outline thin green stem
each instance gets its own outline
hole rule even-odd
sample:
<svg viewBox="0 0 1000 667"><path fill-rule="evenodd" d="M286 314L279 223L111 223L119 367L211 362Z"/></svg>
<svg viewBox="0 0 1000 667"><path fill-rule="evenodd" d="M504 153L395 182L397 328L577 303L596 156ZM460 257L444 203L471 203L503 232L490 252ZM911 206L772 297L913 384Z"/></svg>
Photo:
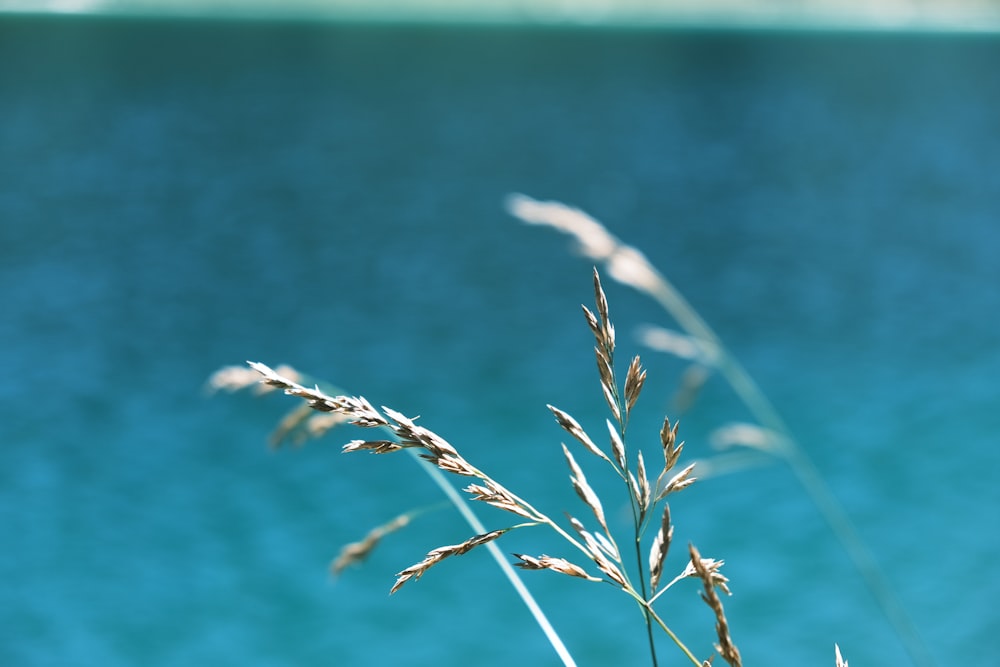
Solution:
<svg viewBox="0 0 1000 667"><path fill-rule="evenodd" d="M657 667L658 663L651 617L652 611L647 602L646 579L643 573L643 568L641 552L641 536L637 528L635 544L635 549L637 565L639 571L639 575L641 594L643 601L642 609L643 609L652 664L653 667Z"/></svg>
<svg viewBox="0 0 1000 667"><path fill-rule="evenodd" d="M658 667L658 662L650 608L647 601L646 577L644 572L642 554L642 533L644 514L642 506L642 498L635 496L631 482L627 456L625 456L624 465L622 472L628 494L630 498L630 506L633 514L634 540L634 550L636 558L637 575L639 579L643 613L649 647L652 666ZM620 397L617 386L617 378L613 376L613 395L618 408L618 414L622 416L619 422L619 436L624 446L626 439L628 412ZM611 361L612 373L614 373L613 356L613 351L609 351L609 357ZM625 448L626 454L629 449Z"/></svg>
<svg viewBox="0 0 1000 667"><path fill-rule="evenodd" d="M701 667L702 663L681 640L652 608L650 604L644 600L633 590L625 590L625 592L635 599L641 606L648 617L659 626L694 665Z"/></svg>
<svg viewBox="0 0 1000 667"><path fill-rule="evenodd" d="M565 667L576 667L575 661L537 602L516 572L504 556L494 541L484 545L530 612L561 660ZM472 529L479 535L488 531L465 500L448 481L439 469L421 458L411 448L407 450L452 503ZM575 541L563 533L571 541Z"/></svg>
<svg viewBox="0 0 1000 667"><path fill-rule="evenodd" d="M491 541L484 545L487 550L529 611L565 667L576 667L575 661L551 623L518 574L495 543ZM487 533L487 529L466 501L448 480L441 470L424 459L413 449L407 448L407 452L444 494L450 503L455 507L472 530L477 534ZM549 524L561 532L571 542L582 548L579 544L549 520ZM337 395L346 393L334 387L329 387L329 393ZM543 516L532 508L531 511Z"/></svg>

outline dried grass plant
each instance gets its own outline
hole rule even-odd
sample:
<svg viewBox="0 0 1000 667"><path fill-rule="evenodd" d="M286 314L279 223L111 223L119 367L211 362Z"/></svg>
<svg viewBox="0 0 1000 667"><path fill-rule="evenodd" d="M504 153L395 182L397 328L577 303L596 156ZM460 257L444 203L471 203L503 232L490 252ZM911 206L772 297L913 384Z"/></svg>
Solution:
<svg viewBox="0 0 1000 667"><path fill-rule="evenodd" d="M258 362L248 362L263 384L304 400L309 412L293 411L278 428L277 439L286 438L292 429L304 427L311 434L311 414L331 415L361 428L377 430L379 437L354 440L344 445L343 452L368 452L380 455L409 450L441 473L463 478L465 497L498 508L516 517L518 523L488 530L476 526L476 534L461 543L433 548L421 560L399 572L390 593L419 578L443 560L492 544L508 532L541 526L554 531L566 543L570 555L515 554L515 566L523 570L548 570L590 582L611 585L633 599L642 612L652 665L658 665L655 633L662 630L694 666L707 663L684 643L655 609L655 602L680 580L691 577L702 580L705 600L715 617L718 640L716 650L731 667L743 664L732 638L717 589L729 594L728 579L720 572L724 561L701 557L694 545L689 546L689 558L677 575L668 580L663 577L674 531L668 498L694 483L694 464L678 465L685 445L677 440L677 426L666 417L658 434L663 457L654 478L641 451L634 453L629 448L628 422L647 377L638 356L632 358L622 380L615 364L616 339L605 293L595 268L593 285L597 312L582 308L593 337L601 389L609 409L607 445L602 448L567 411L548 405L559 426L584 450L618 478L632 512L632 533L626 536L615 535L606 518L604 506L570 447L562 445L572 487L588 511L590 519L568 514L564 520L556 520L468 460L454 445L402 413L384 406L377 409L363 397L333 394L300 383L300 374L278 371ZM331 566L336 573L367 556L384 535L407 524L413 515L407 513L371 531L363 540L346 546ZM211 384L227 389L239 385L229 378L250 379L235 369L223 369ZM565 665L575 664L560 641L552 641Z"/></svg>
<svg viewBox="0 0 1000 667"><path fill-rule="evenodd" d="M788 465L843 547L916 667L932 667L935 663L913 623L872 553L815 465L794 437L777 411L746 370L727 349L717 335L672 283L655 268L640 250L622 242L597 221L582 211L554 201L540 201L521 194L513 194L507 197L507 211L527 224L546 226L571 236L576 242L578 252L589 260L603 266L612 279L653 298L676 323L680 331L649 325L640 331L640 337L649 348L678 356L691 362L673 403L680 412L690 405L702 385L713 375L721 376L749 411L757 423L734 423L720 427L712 434L712 445L730 452L698 463L699 476L705 477L779 459Z"/></svg>
<svg viewBox="0 0 1000 667"><path fill-rule="evenodd" d="M420 560L397 573L393 593L444 560L481 547L487 549L532 614L565 666L576 665L572 656L496 542L508 532L541 526L555 532L566 543L567 555L515 554L514 566L522 570L548 570L590 582L614 586L634 601L641 611L652 665L658 665L656 633L665 633L685 659L696 665L707 665L717 653L730 666L742 665L718 591L729 594L728 580L720 571L724 561L704 558L689 544L685 566L669 582L663 577L674 531L668 498L693 483L695 468L702 477L780 459L790 466L846 550L917 667L934 664L876 562L827 485L763 393L698 314L638 250L621 242L587 214L556 202L544 202L513 194L507 202L509 212L526 223L551 227L574 237L581 254L602 267L612 279L654 298L673 318L682 331L649 326L640 330L640 340L652 350L673 354L690 362L673 405L681 413L695 400L699 388L714 374L723 377L758 422L726 424L712 434L713 444L728 453L679 466L684 444L677 441L677 425L665 417L659 436L663 459L653 469L640 452L629 448L628 422L647 377L638 355L631 359L622 378L615 362L616 338L599 272L594 270L595 310L582 309L593 336L600 384L608 409L606 446L601 446L569 413L549 404L556 421L575 444L562 447L571 485L588 511L586 518L568 514L562 522L551 517L467 459L455 446L403 413L312 382L290 367L271 368L260 363L222 369L210 378L209 388L231 391L253 385L260 392L277 389L305 401L283 419L270 439L273 446L317 437L343 422L377 431L378 437L349 441L342 450L383 455L405 450L420 463L475 533L462 543L433 548ZM711 610L716 626L715 654L704 659L704 648L687 646L655 608L662 594L687 577L702 581L702 598ZM593 490L574 449L619 479L633 516L630 535L614 534L604 514L605 500ZM407 525L421 510L414 510L370 531L362 540L345 546L330 567L336 574L367 557L384 536ZM475 503L484 503L515 516L517 523L487 530L471 507ZM846 666L838 646L834 646L836 664ZM464 496L448 480L462 479Z"/></svg>

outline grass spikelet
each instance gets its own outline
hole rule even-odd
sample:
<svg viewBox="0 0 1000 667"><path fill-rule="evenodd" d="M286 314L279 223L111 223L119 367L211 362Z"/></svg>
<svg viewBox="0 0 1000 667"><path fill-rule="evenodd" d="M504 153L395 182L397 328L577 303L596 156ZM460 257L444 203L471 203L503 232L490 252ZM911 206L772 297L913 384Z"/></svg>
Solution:
<svg viewBox="0 0 1000 667"><path fill-rule="evenodd" d="M560 426L565 430L584 446L588 451L610 463L611 461L604 452L597 447L589 436L575 419L567 413L551 405L548 405L549 410L554 414Z"/></svg>
<svg viewBox="0 0 1000 667"><path fill-rule="evenodd" d="M768 429L763 428L755 424L739 422L727 424L717 428L710 434L710 444L717 449L724 449L734 447L746 447L776 454L782 445L782 436Z"/></svg>
<svg viewBox="0 0 1000 667"><path fill-rule="evenodd" d="M603 508L599 498L588 483L584 474L567 447L563 444L562 448L569 467L571 471L571 482L578 495L593 512L603 530L607 532L608 529Z"/></svg>
<svg viewBox="0 0 1000 667"><path fill-rule="evenodd" d="M482 484L471 484L463 490L473 496L473 500L481 501L500 509L528 519L534 522L544 522L546 518L530 507L526 505L516 496L508 490L491 479L485 479Z"/></svg>
<svg viewBox="0 0 1000 667"><path fill-rule="evenodd" d="M621 569L610 558L593 534L586 530L581 522L574 517L568 516L571 525L584 542L585 546L585 552L593 561L597 567L615 583L623 588L630 588L627 578Z"/></svg>
<svg viewBox="0 0 1000 667"><path fill-rule="evenodd" d="M671 478L657 495L656 500L658 502L670 494L680 491L694 483L698 479L690 476L691 472L695 469L696 464L692 463Z"/></svg>
<svg viewBox="0 0 1000 667"><path fill-rule="evenodd" d="M220 391L233 392L248 388L254 388L256 393L261 394L273 391L275 387L265 385L260 383L260 374L254 369L243 366L226 366L213 373L206 382L206 390L211 393ZM289 365L278 365L276 373L295 382L302 382L302 376L297 370Z"/></svg>
<svg viewBox="0 0 1000 667"><path fill-rule="evenodd" d="M515 566L527 570L535 570L548 569L571 576L585 579L589 581L598 582L604 581L600 578L591 576L582 568L562 558L555 558L545 555L536 558L531 556L515 553L514 556L520 560Z"/></svg>
<svg viewBox="0 0 1000 667"><path fill-rule="evenodd" d="M591 534L605 555L614 561L620 563L621 559L617 546L606 537L600 533L591 533Z"/></svg>
<svg viewBox="0 0 1000 667"><path fill-rule="evenodd" d="M291 435L302 427L310 418L316 414L308 405L304 404L297 407L285 415L278 424L274 431L269 437L269 444L272 449L277 448L287 440ZM247 369L252 373L252 370Z"/></svg>
<svg viewBox="0 0 1000 667"><path fill-rule="evenodd" d="M696 574L703 582L702 598L713 611L716 617L716 629L719 642L716 649L726 662L732 667L741 667L742 663L740 653L730 636L728 622L725 615L723 606L715 590L717 586L722 588L727 594L731 594L725 583L725 579L717 570L722 565L721 561L707 561L702 559L698 551L694 545L689 545L692 566ZM721 576L722 582L718 581Z"/></svg>
<svg viewBox="0 0 1000 667"><path fill-rule="evenodd" d="M390 590L391 595L402 587L407 581L418 579L429 569L446 558L457 555L462 555L477 547L492 541L498 538L510 529L500 529L476 535L460 544L440 547L429 552L422 561L411 566L398 573L396 582Z"/></svg>
<svg viewBox="0 0 1000 667"><path fill-rule="evenodd" d="M609 432L611 447L614 457L619 469L624 472L628 467L625 446L620 434L614 424L609 420L606 421Z"/></svg>
<svg viewBox="0 0 1000 667"><path fill-rule="evenodd" d="M599 273L595 267L593 271L593 276L595 296L595 303L598 315L600 319L600 336L597 338L599 343L609 355L613 353L615 346L615 333L614 328L610 321L608 303L605 292L602 286Z"/></svg>
<svg viewBox="0 0 1000 667"><path fill-rule="evenodd" d="M704 342L692 336L686 335L675 330L653 325L643 325L638 330L636 334L640 342L647 347L653 350L671 355L683 360L704 362L707 358Z"/></svg>
<svg viewBox="0 0 1000 667"><path fill-rule="evenodd" d="M650 583L650 593L655 593L661 579L665 560L669 550L673 534L673 527L671 523L669 504L664 503L664 509L659 530L650 548L649 561Z"/></svg>
<svg viewBox="0 0 1000 667"><path fill-rule="evenodd" d="M478 477L482 474L470 465L465 459L460 456L453 456L445 454L436 458L435 463L442 471L461 476L474 477Z"/></svg>
<svg viewBox="0 0 1000 667"><path fill-rule="evenodd" d="M637 482L636 497L639 502L640 512L640 524L646 513L652 506L652 496L643 455L640 450L637 455Z"/></svg>
<svg viewBox="0 0 1000 667"><path fill-rule="evenodd" d="M350 420L346 415L336 412L318 412L307 404L303 404L286 414L269 437L268 442L274 450L290 440L293 445L300 445L310 438L317 438L336 426L346 423Z"/></svg>
<svg viewBox="0 0 1000 667"><path fill-rule="evenodd" d="M608 406L617 422L622 424L622 415L616 397L616 393L612 384L602 382L602 391Z"/></svg>
<svg viewBox="0 0 1000 667"><path fill-rule="evenodd" d="M333 428L348 422L348 418L342 414L334 413L313 413L290 434L292 441L295 445L300 445L309 439L316 439L324 435ZM305 408L309 406L301 406Z"/></svg>
<svg viewBox="0 0 1000 667"><path fill-rule="evenodd" d="M605 260L613 254L619 241L609 233L601 224L579 209L573 208L559 202L542 202L522 194L511 194L506 199L506 207L511 214L528 224L547 225L573 235L577 239L579 253L597 262Z"/></svg>
<svg viewBox="0 0 1000 667"><path fill-rule="evenodd" d="M641 391L646 379L646 372L641 365L639 356L635 356L630 365L626 374L625 387L626 415L630 414Z"/></svg>
<svg viewBox="0 0 1000 667"><path fill-rule="evenodd" d="M614 373L615 330L609 316L607 299L601 283L599 274L595 267L594 272L594 287L597 312L596 317L586 306L582 307L589 325L595 337L595 354L603 393L607 403L616 421L620 424L624 423L624 417ZM633 382L639 381L637 377Z"/></svg>
<svg viewBox="0 0 1000 667"><path fill-rule="evenodd" d="M604 347L601 345L603 336L601 326L597 317L587 306L583 305L581 307L590 328L597 341L599 347Z"/></svg>
<svg viewBox="0 0 1000 667"><path fill-rule="evenodd" d="M683 441L680 445L676 445L676 437L679 424L675 423L672 428L669 418L665 418L660 432L660 436L664 457L664 470L668 471L674 467L680 455L683 448Z"/></svg>
<svg viewBox="0 0 1000 667"><path fill-rule="evenodd" d="M383 537L408 525L412 519L413 513L409 512L400 515L388 522L372 529L362 540L345 545L330 566L331 573L338 577L347 567L364 561L381 541Z"/></svg>

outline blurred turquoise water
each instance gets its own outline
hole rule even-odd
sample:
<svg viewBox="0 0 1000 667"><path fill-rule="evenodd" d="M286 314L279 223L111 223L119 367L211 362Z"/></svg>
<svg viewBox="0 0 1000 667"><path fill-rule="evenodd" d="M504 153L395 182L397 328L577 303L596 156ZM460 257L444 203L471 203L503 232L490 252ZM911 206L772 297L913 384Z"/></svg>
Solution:
<svg viewBox="0 0 1000 667"><path fill-rule="evenodd" d="M517 190L583 207L644 252L687 295L769 394L854 519L941 665L978 662L1000 624L993 603L1000 589L980 568L997 558L998 370L1000 139L995 131L1000 43L990 38L832 34L512 30L8 18L0 22L0 357L5 418L0 427L0 663L7 665L344 664L557 664L540 633L483 553L449 561L387 600L392 575L433 547L465 539L468 530L446 513L425 518L384 545L367 566L333 583L325 569L338 547L405 508L439 500L436 491L408 460L337 456L349 432L299 450L268 452L265 436L290 402L204 395L201 384L215 368L249 359L294 365L412 415L464 449L468 457L553 512L580 510L563 472L559 430L543 405L554 402L600 434L604 412L580 304L591 302L590 269L554 232L520 226L502 211L503 195ZM726 605L747 664L831 664L834 641L858 664L905 664L905 655L830 532L786 468L777 465L696 484L673 504L677 546L693 540L705 555L725 558L735 594ZM644 640L634 608L612 591L543 573L527 578L581 665L643 664ZM681 426L691 456L707 456L710 428L747 415L722 384L712 382ZM676 361L644 352L650 376L634 431L655 448L658 423L682 368ZM691 585L664 599L663 614L707 653L712 633L710 615ZM644 322L670 324L654 304L616 285L607 286L625 355L638 350L631 333ZM547 537L514 534L505 550L566 553Z"/></svg>

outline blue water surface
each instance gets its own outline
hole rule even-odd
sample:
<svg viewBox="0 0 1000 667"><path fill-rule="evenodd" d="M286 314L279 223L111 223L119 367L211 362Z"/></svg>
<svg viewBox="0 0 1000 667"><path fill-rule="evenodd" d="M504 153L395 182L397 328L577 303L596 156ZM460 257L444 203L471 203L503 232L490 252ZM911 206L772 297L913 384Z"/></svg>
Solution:
<svg viewBox="0 0 1000 667"><path fill-rule="evenodd" d="M414 416L461 448L467 457L549 512L585 514L569 484L548 402L571 412L599 439L606 415L580 303L591 303L591 265L554 232L518 224L502 208L509 191L564 201L589 211L642 251L682 290L767 393L856 525L937 664L986 664L999 626L996 576L1000 401L1000 134L997 38L924 35L573 30L14 18L0 20L0 516L0 664L16 666L318 665L559 665L543 636L484 552L448 560L389 599L393 575L435 547L464 540L470 532L449 510L429 514L387 541L365 564L334 581L326 567L341 546L406 509L439 502L440 494L407 457L339 456L347 431L299 449L269 450L267 436L292 399L205 395L204 381L216 368L250 359L294 366ZM788 467L776 464L702 481L671 502L676 530L668 571L681 571L690 540L706 555L724 559L734 595L726 600L732 631L748 665L832 665L835 641L854 665L908 665L907 653L824 520ZM530 571L525 576L580 665L649 664L646 641L636 607L613 588ZM642 323L673 324L654 302L610 281L607 286L623 358L642 351L650 376L630 432L655 461L659 425L684 364L640 348L633 334ZM725 384L714 378L680 426L688 457L710 456L708 435L718 424L750 417ZM691 581L661 598L661 613L701 656L710 656L714 622ZM505 536L503 551L579 557L541 531ZM611 495L621 490L581 453L593 483ZM664 639L660 664L682 664L681 655ZM491 528L511 524L508 516L482 512ZM614 521L625 520L626 505L606 501Z"/></svg>

